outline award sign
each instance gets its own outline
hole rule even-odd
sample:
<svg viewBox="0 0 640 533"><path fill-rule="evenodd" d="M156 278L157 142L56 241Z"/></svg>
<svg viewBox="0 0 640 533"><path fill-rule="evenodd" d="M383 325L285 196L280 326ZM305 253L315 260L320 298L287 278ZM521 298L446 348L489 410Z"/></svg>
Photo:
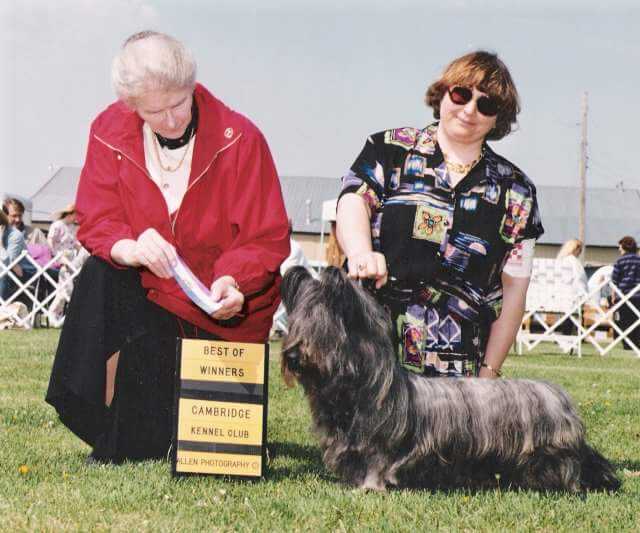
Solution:
<svg viewBox="0 0 640 533"><path fill-rule="evenodd" d="M239 343L210 340L177 339L176 392L172 454L172 471L173 475L190 474L210 474L252 477L262 477L264 470L266 455L268 344Z"/></svg>

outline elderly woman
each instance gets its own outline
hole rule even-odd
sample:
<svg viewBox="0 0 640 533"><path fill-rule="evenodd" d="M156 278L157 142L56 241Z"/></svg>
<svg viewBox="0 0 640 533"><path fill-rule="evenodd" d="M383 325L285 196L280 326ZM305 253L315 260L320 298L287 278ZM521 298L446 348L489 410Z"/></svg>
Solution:
<svg viewBox="0 0 640 533"><path fill-rule="evenodd" d="M507 68L494 54L478 51L454 60L426 93L426 101L439 121L420 129L405 127L372 134L344 180L337 213L337 235L347 257L349 275L355 279L374 279L374 295L388 309L395 331L400 362L411 371L429 376L464 376L497 377L523 316L535 240L542 232L534 186L520 169L493 151L486 141L501 139L510 132L519 111L518 94Z"/></svg>
<svg viewBox="0 0 640 533"><path fill-rule="evenodd" d="M288 224L276 171L264 137L250 121L227 107L196 81L196 65L183 44L164 34L143 31L128 38L113 62L112 79L119 100L100 114L92 124L86 161L82 171L76 201L80 241L92 254L81 272L68 311L55 360L47 400L56 407L63 423L94 448L89 460L108 461L165 457L168 451L171 437L176 337L218 339L247 342L265 342L279 301L279 266L289 252ZM221 306L210 316L194 304L177 283L172 270L180 257L211 291L211 298Z"/></svg>

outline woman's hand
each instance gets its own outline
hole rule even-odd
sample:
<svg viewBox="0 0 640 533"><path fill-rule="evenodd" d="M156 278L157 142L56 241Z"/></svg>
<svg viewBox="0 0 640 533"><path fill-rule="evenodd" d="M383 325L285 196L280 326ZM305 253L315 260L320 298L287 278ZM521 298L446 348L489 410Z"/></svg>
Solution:
<svg viewBox="0 0 640 533"><path fill-rule="evenodd" d="M374 279L376 290L387 283L388 275L385 256L379 252L369 251L365 251L348 257L348 276L353 279Z"/></svg>
<svg viewBox="0 0 640 533"><path fill-rule="evenodd" d="M138 238L134 250L134 257L140 265L146 267L155 275L161 278L169 278L173 277L173 272L172 265L175 264L177 255L174 247L170 244L153 228L149 228L142 233Z"/></svg>
<svg viewBox="0 0 640 533"><path fill-rule="evenodd" d="M382 287L387 281L387 274L386 260L383 254L372 251L370 220L370 208L359 194L347 193L338 201L337 212L336 232L338 240L348 259L348 276L353 279L374 279L376 289Z"/></svg>
<svg viewBox="0 0 640 533"><path fill-rule="evenodd" d="M492 368L484 367L480 369L479 377L496 378L500 376L494 371L499 372L520 328L525 310L526 295L530 277L514 277L504 272L502 273L503 301L502 309L498 318L492 323L486 348L484 362Z"/></svg>
<svg viewBox="0 0 640 533"><path fill-rule="evenodd" d="M161 278L170 278L173 276L172 265L175 264L177 256L175 247L168 242L153 228L149 228L139 235L138 240L124 239L116 242L111 249L111 257L117 263L125 266L138 267L142 266L147 268L155 275Z"/></svg>
<svg viewBox="0 0 640 533"><path fill-rule="evenodd" d="M244 296L239 290L236 282L233 277L227 275L219 278L212 283L211 288L211 295L213 300L220 303L223 306L210 316L217 320L227 320L239 314L244 304Z"/></svg>

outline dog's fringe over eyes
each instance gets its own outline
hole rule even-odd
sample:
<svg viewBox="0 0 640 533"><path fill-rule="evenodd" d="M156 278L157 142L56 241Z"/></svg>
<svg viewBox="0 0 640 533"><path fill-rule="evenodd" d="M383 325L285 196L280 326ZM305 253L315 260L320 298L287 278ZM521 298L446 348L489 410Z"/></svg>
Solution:
<svg viewBox="0 0 640 533"><path fill-rule="evenodd" d="M320 280L313 279L303 267L295 267L284 276L282 294L289 319L289 332L283 341L282 370L286 382L298 381L303 387L309 402L325 465L347 482L363 488L383 490L388 486L438 488L466 487L479 488L496 486L577 492L592 490L618 490L620 483L610 463L585 442L584 427L566 393L556 385L541 381L458 378L429 379L406 372L397 364L391 339L391 323L384 311L369 294L353 283L338 269L326 268Z"/></svg>

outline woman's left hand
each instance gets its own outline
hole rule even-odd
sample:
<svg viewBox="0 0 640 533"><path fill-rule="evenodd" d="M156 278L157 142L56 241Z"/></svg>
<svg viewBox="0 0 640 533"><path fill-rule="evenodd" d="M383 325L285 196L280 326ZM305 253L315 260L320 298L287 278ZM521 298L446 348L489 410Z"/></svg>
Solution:
<svg viewBox="0 0 640 533"><path fill-rule="evenodd" d="M217 320L227 320L239 314L242 309L244 302L244 295L238 290L236 281L230 276L222 276L213 282L211 286L211 295L214 301L219 301L223 306L210 316Z"/></svg>

